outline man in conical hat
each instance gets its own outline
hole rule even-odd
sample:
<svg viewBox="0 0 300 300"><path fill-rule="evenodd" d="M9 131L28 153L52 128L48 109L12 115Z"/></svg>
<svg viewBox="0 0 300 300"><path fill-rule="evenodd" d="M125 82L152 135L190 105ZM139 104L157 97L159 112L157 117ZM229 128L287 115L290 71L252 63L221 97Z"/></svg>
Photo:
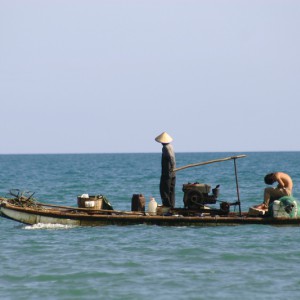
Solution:
<svg viewBox="0 0 300 300"><path fill-rule="evenodd" d="M175 207L175 195L176 173L173 171L176 167L176 161L173 146L170 144L173 140L171 136L168 133L164 132L155 138L156 141L162 144L162 152L161 167L162 165L160 184L160 193L163 205L169 207Z"/></svg>

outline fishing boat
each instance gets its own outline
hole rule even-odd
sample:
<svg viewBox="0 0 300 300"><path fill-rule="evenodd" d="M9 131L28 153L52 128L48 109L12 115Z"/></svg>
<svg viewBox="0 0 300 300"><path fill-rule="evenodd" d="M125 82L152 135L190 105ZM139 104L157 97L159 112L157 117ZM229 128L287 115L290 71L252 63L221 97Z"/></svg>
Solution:
<svg viewBox="0 0 300 300"><path fill-rule="evenodd" d="M239 191L236 160L245 157L245 155L239 155L220 159L188 165L175 169L176 172L187 168L229 160L233 160L235 173L237 196L237 200L231 203L218 200L219 190L219 186L215 187L210 195L211 190L209 185L198 182L183 184L184 199L183 197L184 208L172 208L160 206L154 206L154 209L148 210L145 209L145 200L143 194L133 194L131 201L131 211L115 210L105 196L101 195L92 196L87 194L83 194L77 197L77 207L69 206L62 206L40 202L33 198L34 193L29 194L16 190L11 190L9 197L0 197L0 212L1 216L24 224L34 225L35 224L53 224L77 226L134 225L183 226L226 226L254 224L267 225L289 225L300 226L300 220L298 210L297 201L290 199L281 199L275 200L271 210L269 212L251 208L246 212L242 212ZM209 205L220 202L220 208L213 208ZM238 207L238 211L230 212L231 206Z"/></svg>

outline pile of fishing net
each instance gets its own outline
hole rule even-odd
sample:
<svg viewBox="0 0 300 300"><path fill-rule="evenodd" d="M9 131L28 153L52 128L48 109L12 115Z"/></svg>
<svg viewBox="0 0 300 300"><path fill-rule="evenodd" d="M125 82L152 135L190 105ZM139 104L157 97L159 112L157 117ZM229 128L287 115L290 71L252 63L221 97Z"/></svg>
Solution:
<svg viewBox="0 0 300 300"><path fill-rule="evenodd" d="M282 197L278 200L273 201L269 206L269 209L268 214L276 218L282 218L280 217L291 218L295 218L300 217L300 203L292 196L285 196L283 197Z"/></svg>

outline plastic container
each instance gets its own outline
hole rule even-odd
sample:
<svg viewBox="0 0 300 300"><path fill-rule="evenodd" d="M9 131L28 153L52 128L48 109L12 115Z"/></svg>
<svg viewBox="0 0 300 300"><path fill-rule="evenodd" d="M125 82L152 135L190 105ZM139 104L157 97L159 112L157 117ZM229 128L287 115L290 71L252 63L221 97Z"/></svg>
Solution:
<svg viewBox="0 0 300 300"><path fill-rule="evenodd" d="M151 197L150 200L149 204L148 205L148 213L151 215L156 215L157 213L157 207L158 205L156 201L155 202L155 198Z"/></svg>
<svg viewBox="0 0 300 300"><path fill-rule="evenodd" d="M136 212L142 211L140 212L145 212L145 197L141 194L133 194L132 199L131 206L131 210L134 211L138 211Z"/></svg>

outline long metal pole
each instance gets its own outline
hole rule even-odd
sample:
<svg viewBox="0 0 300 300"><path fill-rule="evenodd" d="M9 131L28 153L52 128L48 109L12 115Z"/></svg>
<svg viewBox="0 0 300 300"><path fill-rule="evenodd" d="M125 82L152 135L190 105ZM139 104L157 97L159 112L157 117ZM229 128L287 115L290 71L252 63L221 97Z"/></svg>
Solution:
<svg viewBox="0 0 300 300"><path fill-rule="evenodd" d="M174 169L173 171L177 172L178 171L188 168L204 165L213 163L225 161L234 159L243 158L247 156L245 155L238 155L236 156L235 156L219 159L212 160L204 162L202 162L191 164Z"/></svg>
<svg viewBox="0 0 300 300"><path fill-rule="evenodd" d="M238 201L239 209L239 213L241 217L241 205L239 191L238 179L237 172L236 158L234 158L234 166L235 172L236 186Z"/></svg>

